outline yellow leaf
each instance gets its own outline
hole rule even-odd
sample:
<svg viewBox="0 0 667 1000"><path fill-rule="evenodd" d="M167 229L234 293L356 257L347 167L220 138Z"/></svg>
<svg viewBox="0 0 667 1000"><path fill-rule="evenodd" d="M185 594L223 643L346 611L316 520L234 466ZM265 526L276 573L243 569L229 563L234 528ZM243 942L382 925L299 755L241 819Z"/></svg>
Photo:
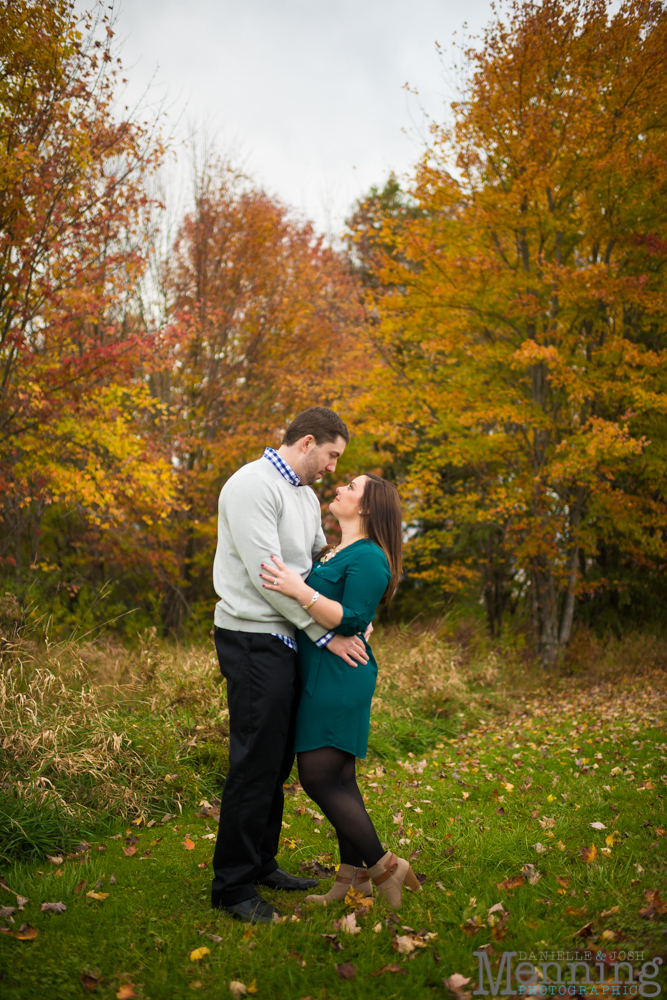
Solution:
<svg viewBox="0 0 667 1000"><path fill-rule="evenodd" d="M131 983L127 984L122 984L116 994L117 1000L131 1000L137 996L134 990L135 984Z"/></svg>
<svg viewBox="0 0 667 1000"><path fill-rule="evenodd" d="M580 854L580 858L588 863L592 862L596 859L597 855L597 850L594 844L590 848L582 847Z"/></svg>
<svg viewBox="0 0 667 1000"><path fill-rule="evenodd" d="M555 796L553 794L549 794L547 797L547 801L550 803L554 801L555 800Z"/></svg>
<svg viewBox="0 0 667 1000"><path fill-rule="evenodd" d="M98 900L103 900L108 897L109 893L101 893L91 890L86 893L86 896Z"/></svg>
<svg viewBox="0 0 667 1000"><path fill-rule="evenodd" d="M257 982L254 978L247 987L247 992L250 994L256 994L258 991Z"/></svg>
<svg viewBox="0 0 667 1000"><path fill-rule="evenodd" d="M210 949L206 947L202 947L194 949L190 952L190 961L194 962L199 961L205 957L206 955L210 954Z"/></svg>

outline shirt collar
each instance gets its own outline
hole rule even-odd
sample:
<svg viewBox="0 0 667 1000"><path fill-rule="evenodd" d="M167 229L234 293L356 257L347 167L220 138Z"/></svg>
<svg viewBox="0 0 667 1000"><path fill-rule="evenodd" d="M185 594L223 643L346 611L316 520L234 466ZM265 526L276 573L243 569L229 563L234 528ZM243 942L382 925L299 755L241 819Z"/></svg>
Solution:
<svg viewBox="0 0 667 1000"><path fill-rule="evenodd" d="M293 486L302 486L300 479L288 463L280 456L276 450L270 447L266 447L263 454L263 458L266 458L279 472L284 479Z"/></svg>

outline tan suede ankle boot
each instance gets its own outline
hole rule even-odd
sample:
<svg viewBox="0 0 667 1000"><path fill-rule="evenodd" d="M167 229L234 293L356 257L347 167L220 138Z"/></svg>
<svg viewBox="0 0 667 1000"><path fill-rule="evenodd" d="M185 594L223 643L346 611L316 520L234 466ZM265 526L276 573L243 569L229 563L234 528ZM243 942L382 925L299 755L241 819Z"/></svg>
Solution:
<svg viewBox="0 0 667 1000"><path fill-rule="evenodd" d="M305 902L312 902L325 905L334 901L340 901L344 899L349 889L352 888L366 896L373 895L368 870L341 863L338 869L334 883L329 892L324 895L309 895L305 898Z"/></svg>
<svg viewBox="0 0 667 1000"><path fill-rule="evenodd" d="M377 888L378 897L383 899L394 909L400 908L402 901L402 890L403 886L412 891L421 891L421 886L408 861L398 857L390 851L387 851L377 864L368 869L369 876Z"/></svg>

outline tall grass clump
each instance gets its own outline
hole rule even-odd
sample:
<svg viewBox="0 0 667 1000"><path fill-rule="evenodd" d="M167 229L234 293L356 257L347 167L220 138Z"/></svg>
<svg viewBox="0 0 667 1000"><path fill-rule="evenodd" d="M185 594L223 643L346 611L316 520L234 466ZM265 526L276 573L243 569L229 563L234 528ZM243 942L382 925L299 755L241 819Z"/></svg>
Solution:
<svg viewBox="0 0 667 1000"><path fill-rule="evenodd" d="M122 818L155 817L219 793L227 766L227 713L225 695L212 645L188 650L158 642L153 631L142 634L137 649L126 649L108 638L51 641L34 625L3 636L0 665L0 851L6 858L65 851L87 834Z"/></svg>

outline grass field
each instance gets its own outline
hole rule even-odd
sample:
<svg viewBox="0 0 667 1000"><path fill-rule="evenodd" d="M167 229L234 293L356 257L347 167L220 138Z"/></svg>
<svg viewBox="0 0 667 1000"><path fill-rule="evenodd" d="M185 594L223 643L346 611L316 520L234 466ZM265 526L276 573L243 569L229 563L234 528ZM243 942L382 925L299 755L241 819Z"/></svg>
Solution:
<svg viewBox="0 0 667 1000"><path fill-rule="evenodd" d="M399 915L377 904L356 918L356 934L334 923L359 908L355 901L322 909L303 905L303 894L265 893L288 917L272 927L249 928L209 909L210 866L215 820L195 815L218 791L225 759L224 696L209 649L176 652L149 640L135 654L109 648L15 649L5 670L2 703L2 812L5 817L1 896L0 993L4 1000L56 1000L73 997L209 998L255 995L259 998L465 997L476 988L480 947L496 975L506 952L524 953L535 962L588 954L594 993L654 995L655 967L640 968L655 956L667 957L666 857L667 783L666 685L663 647L647 641L587 650L595 672L560 671L546 679L521 652L492 650L433 630L387 634L376 643L382 676L373 718L372 753L360 766L361 784L383 843L411 860L424 879L422 893L407 894ZM294 781L287 790L280 864L289 871L332 868L338 861L328 826ZM65 904L63 913L41 908L52 902ZM513 983L517 996L535 988ZM617 971L621 984L610 990Z"/></svg>

